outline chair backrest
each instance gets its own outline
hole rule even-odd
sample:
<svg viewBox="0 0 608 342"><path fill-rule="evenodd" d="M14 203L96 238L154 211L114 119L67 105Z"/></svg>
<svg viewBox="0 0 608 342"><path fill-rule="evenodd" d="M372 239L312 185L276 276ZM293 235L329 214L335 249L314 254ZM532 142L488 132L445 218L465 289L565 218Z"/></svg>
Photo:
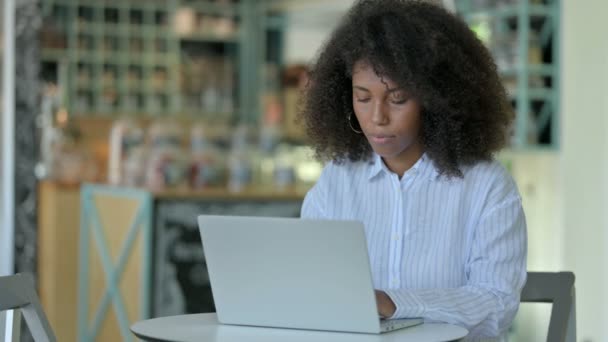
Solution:
<svg viewBox="0 0 608 342"><path fill-rule="evenodd" d="M551 315L548 330L547 341L553 341L576 342L576 325L575 290L574 284L575 280L575 275L571 272L559 272L555 273L543 272L528 272L527 281L521 293L521 302L544 303L552 303Z"/></svg>
<svg viewBox="0 0 608 342"><path fill-rule="evenodd" d="M55 342L56 338L51 328L43 311L36 293L32 276L27 274L18 274L14 275L0 277L0 287L3 291L0 291L0 311L6 311L13 310L17 315L9 315L8 318L17 317L16 322L19 322L19 312L22 313L33 337L36 342L42 341ZM13 334L19 334L18 325L11 322L7 322L6 328L12 330Z"/></svg>

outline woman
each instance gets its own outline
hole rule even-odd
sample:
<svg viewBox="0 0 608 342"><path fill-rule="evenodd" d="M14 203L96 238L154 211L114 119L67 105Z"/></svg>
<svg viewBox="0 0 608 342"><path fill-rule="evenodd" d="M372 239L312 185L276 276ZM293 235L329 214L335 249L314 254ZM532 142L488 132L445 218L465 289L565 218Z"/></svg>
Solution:
<svg viewBox="0 0 608 342"><path fill-rule="evenodd" d="M386 318L424 317L427 321L440 321L462 325L470 330L469 339L502 338L518 310L520 292L525 282L527 245L525 218L516 184L507 172L492 156L507 143L512 112L490 54L465 23L439 6L417 1L371 0L357 2L324 45L313 67L301 114L318 157L328 162L317 183L306 196L302 210L302 218L349 220L363 221L365 227L379 313Z"/></svg>

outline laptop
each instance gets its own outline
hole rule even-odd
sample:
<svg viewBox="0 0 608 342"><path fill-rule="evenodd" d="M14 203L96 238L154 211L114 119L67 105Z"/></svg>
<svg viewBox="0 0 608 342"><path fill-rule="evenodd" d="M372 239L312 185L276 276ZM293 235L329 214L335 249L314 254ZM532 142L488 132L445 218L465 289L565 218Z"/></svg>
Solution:
<svg viewBox="0 0 608 342"><path fill-rule="evenodd" d="M363 333L381 333L421 324L423 320L419 318L391 320L380 319L378 315L363 223L351 221L308 220L293 218L269 218L202 215L198 220L218 321L223 324Z"/></svg>

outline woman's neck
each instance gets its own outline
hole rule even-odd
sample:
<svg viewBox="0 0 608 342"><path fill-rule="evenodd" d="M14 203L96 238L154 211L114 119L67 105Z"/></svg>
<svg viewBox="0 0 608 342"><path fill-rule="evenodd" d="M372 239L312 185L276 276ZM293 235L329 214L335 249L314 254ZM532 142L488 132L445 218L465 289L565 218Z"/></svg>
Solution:
<svg viewBox="0 0 608 342"><path fill-rule="evenodd" d="M398 175L400 179L403 177L404 173L414 166L424 153L424 150L422 145L418 143L415 143L403 151L398 155L391 157L382 157L383 160L388 169Z"/></svg>

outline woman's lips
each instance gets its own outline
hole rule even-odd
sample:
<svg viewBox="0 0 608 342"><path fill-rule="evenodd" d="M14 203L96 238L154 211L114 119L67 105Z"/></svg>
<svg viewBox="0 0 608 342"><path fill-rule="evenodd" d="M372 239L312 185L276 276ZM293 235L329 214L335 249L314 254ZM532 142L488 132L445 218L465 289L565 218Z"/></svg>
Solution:
<svg viewBox="0 0 608 342"><path fill-rule="evenodd" d="M373 140L371 141L377 144L386 144L392 141L395 137L394 135L374 135L370 136L371 140Z"/></svg>

